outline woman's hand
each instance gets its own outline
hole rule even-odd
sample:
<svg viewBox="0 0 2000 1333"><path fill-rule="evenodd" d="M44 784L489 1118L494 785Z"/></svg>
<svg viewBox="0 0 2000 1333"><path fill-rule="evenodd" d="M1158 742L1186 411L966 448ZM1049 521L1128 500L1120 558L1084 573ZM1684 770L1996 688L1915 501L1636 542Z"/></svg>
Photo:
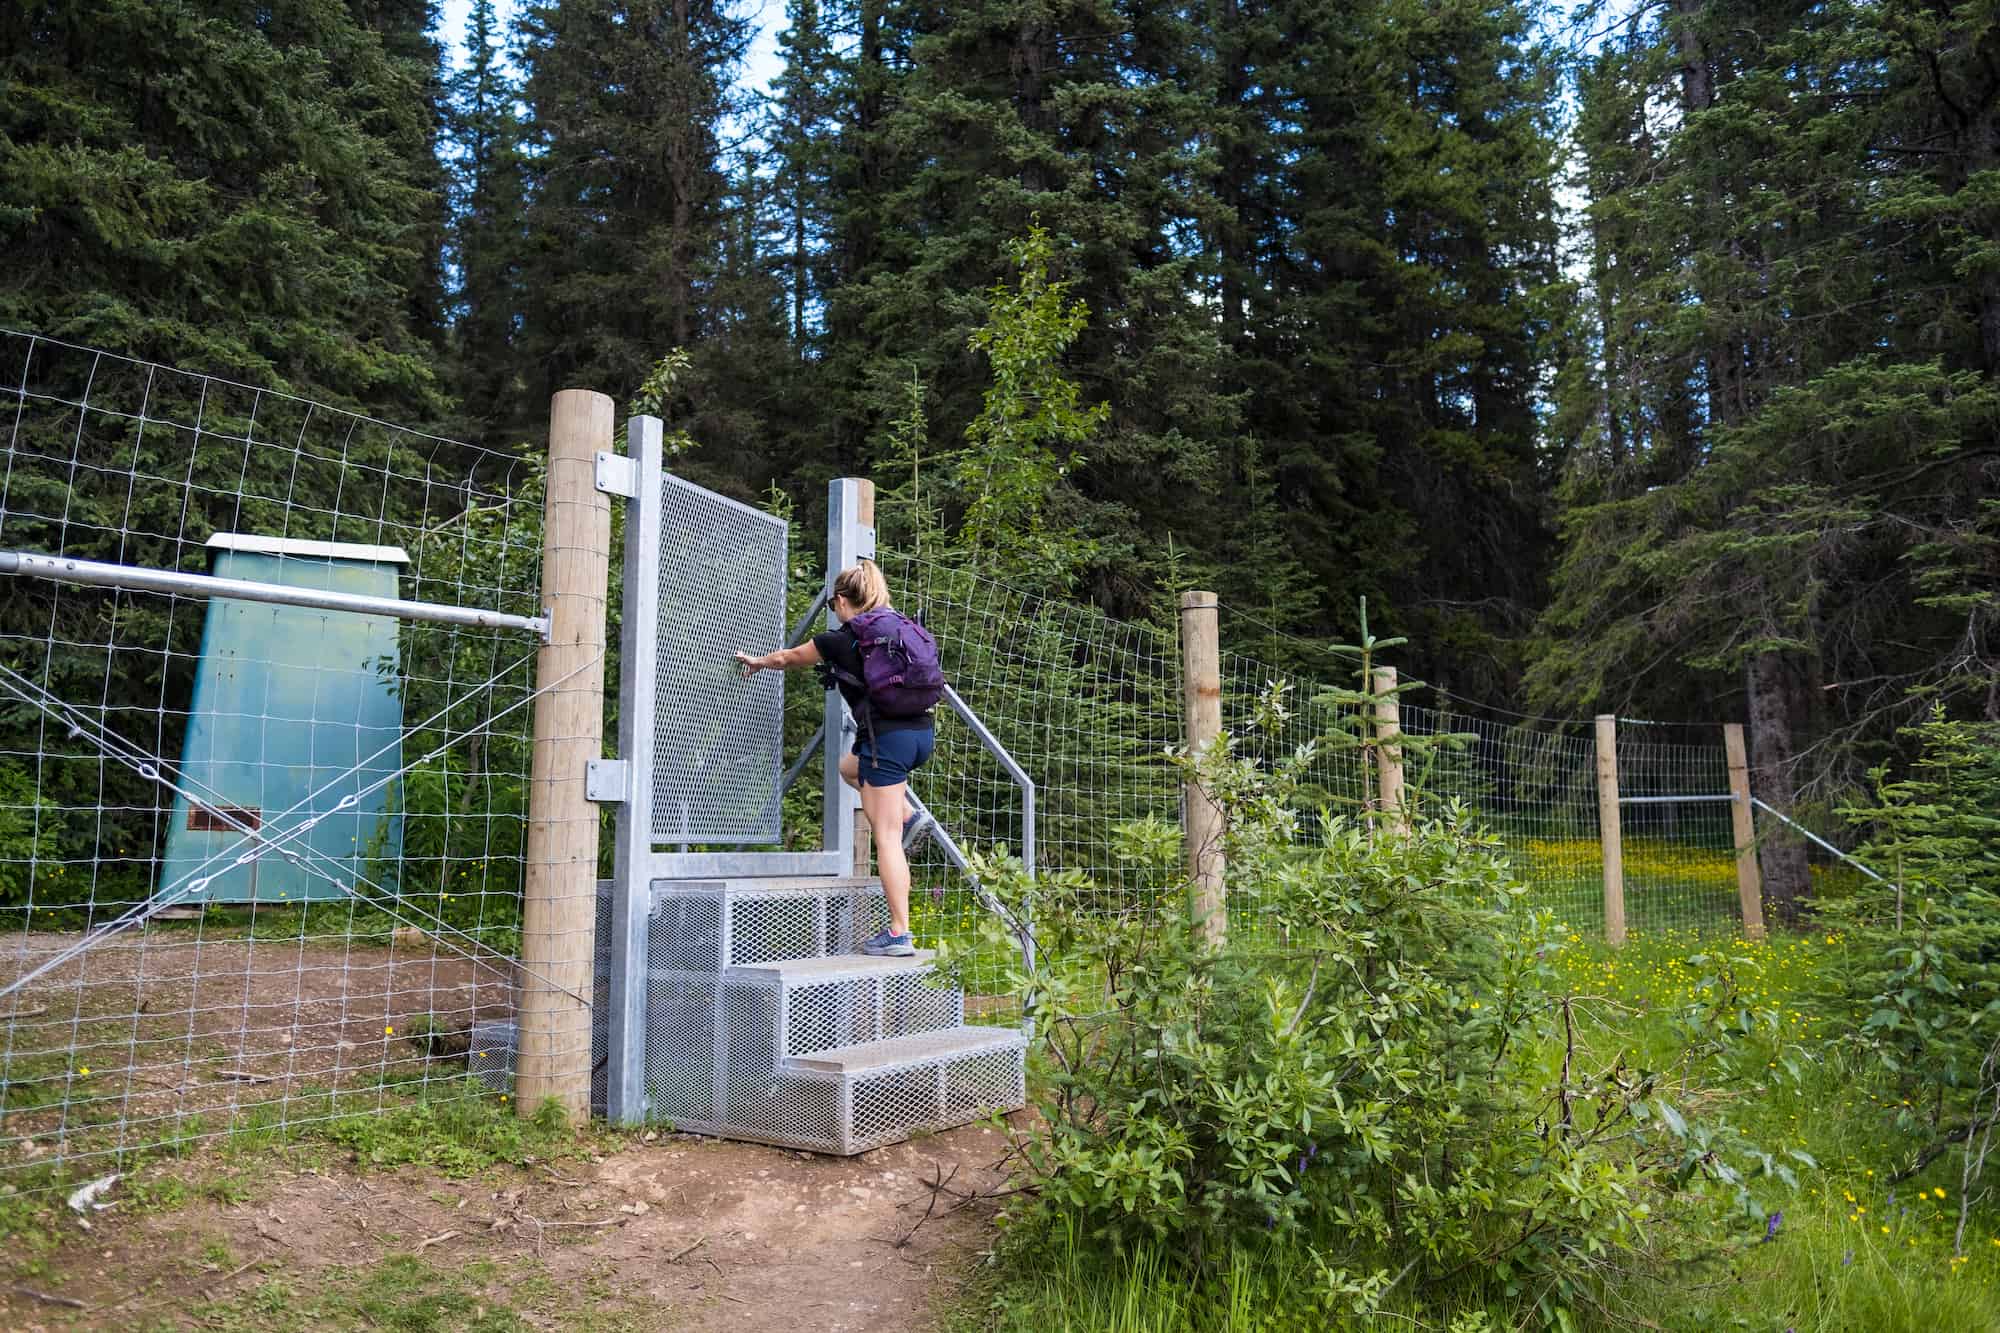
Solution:
<svg viewBox="0 0 2000 1333"><path fill-rule="evenodd" d="M803 644L787 649L781 649L756 657L740 651L733 655L742 676L747 679L760 671L769 670L784 671L817 663L820 659L817 647L809 640Z"/></svg>

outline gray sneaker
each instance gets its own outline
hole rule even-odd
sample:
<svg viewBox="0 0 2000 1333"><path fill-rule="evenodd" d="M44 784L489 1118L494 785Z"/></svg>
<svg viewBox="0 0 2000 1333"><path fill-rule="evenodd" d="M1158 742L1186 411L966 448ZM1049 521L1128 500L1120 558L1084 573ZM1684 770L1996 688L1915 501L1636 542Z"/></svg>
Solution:
<svg viewBox="0 0 2000 1333"><path fill-rule="evenodd" d="M865 955L876 956L905 957L913 956L916 952L911 934L894 934L885 929L861 945L861 950Z"/></svg>

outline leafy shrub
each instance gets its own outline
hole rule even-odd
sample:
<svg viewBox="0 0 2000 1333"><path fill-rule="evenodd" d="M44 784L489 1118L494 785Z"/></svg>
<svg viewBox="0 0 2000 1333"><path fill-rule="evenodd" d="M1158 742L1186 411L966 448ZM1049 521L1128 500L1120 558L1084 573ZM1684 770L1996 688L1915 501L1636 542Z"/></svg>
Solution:
<svg viewBox="0 0 2000 1333"><path fill-rule="evenodd" d="M1311 842L1300 839L1287 788L1309 753L1264 771L1225 742L1190 764L1226 812L1231 942L1216 950L1193 942L1177 831L1156 821L1122 828L1119 853L1152 887L1144 907L1113 918L1094 913L1089 888L1074 876L1049 876L1032 887L1045 966L1029 988L1047 1066L1037 1099L1042 1124L1021 1146L1035 1189L1027 1219L1055 1222L1099 1245L1175 1253L1198 1271L1226 1267L1245 1247L1295 1241L1310 1253L1327 1313L1364 1313L1426 1285L1494 1281L1558 1308L1619 1251L1639 1244L1657 1204L1694 1194L1715 1195L1764 1223L1736 1161L1791 1180L1789 1168L1675 1103L1670 1075L1613 1061L1591 1069L1576 1038L1585 1002L1563 992L1551 961L1565 933L1547 912L1527 911L1498 844L1458 809L1416 820L1407 833L1372 821L1325 817ZM1683 1078L1769 1016L1756 1013L1722 968L1703 1000L1682 1015L1686 1043L1671 1078ZM1002 861L985 861L978 875L1005 896L1030 892Z"/></svg>
<svg viewBox="0 0 2000 1333"><path fill-rule="evenodd" d="M30 891L37 863L56 860L55 835L58 812L39 795L32 770L0 766L0 907L32 906ZM44 878L62 869L59 863L41 870Z"/></svg>
<svg viewBox="0 0 2000 1333"><path fill-rule="evenodd" d="M1900 1129L1916 1134L1916 1148L1896 1178L1912 1176L1955 1148L1960 1156L1961 1239L1972 1194L1988 1166L2000 1115L2000 812L2000 725L1949 720L1941 711L1907 733L1916 750L1907 774L1897 779L1885 768L1874 771L1875 803L1845 812L1872 830L1860 858L1894 873L1890 882L1870 881L1827 911L1842 927L1849 945L1841 987L1851 1021L1838 1041L1859 1049L1900 1108Z"/></svg>

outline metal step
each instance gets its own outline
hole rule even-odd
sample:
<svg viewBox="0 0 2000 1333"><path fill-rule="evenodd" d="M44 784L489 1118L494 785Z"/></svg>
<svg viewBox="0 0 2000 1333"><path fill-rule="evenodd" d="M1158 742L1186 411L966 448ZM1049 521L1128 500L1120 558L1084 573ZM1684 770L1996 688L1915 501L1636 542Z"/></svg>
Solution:
<svg viewBox="0 0 2000 1333"><path fill-rule="evenodd" d="M882 890L880 878L875 876L787 876L783 877L718 877L695 879L657 879L651 882L655 891L740 894L756 896L822 896L866 892L879 894Z"/></svg>
<svg viewBox="0 0 2000 1333"><path fill-rule="evenodd" d="M887 925L887 909L878 878L828 876L814 878L659 880L652 881L647 966L713 971L779 960L858 954L858 945Z"/></svg>
<svg viewBox="0 0 2000 1333"><path fill-rule="evenodd" d="M841 954L795 959L778 959L730 967L728 971L732 978L769 981L774 984L793 986L846 979L928 971L935 957L934 950L919 950L912 956L894 957L859 954Z"/></svg>
<svg viewBox="0 0 2000 1333"><path fill-rule="evenodd" d="M869 878L655 880L646 930L643 1091L647 1113L690 1131L838 1154L857 1153L1025 1104L1025 1036L1014 1029L966 1027L963 992L933 983L934 952L896 959L859 954L856 946L887 923L879 881ZM609 886L599 901L600 978L609 976ZM592 1035L601 1049L609 1040L602 1021ZM597 997L601 1016L608 1002L608 984Z"/></svg>
<svg viewBox="0 0 2000 1333"><path fill-rule="evenodd" d="M762 1075L732 1069L728 1075L730 1112L720 1121L705 1121L697 1115L674 1120L677 1129L849 1156L1024 1106L1026 1036L1014 1029L961 1027L864 1043L783 1061Z"/></svg>
<svg viewBox="0 0 2000 1333"><path fill-rule="evenodd" d="M897 958L843 955L777 961L731 968L723 975L724 1004L735 1003L742 1014L769 1010L774 1029L773 1058L808 1054L875 1040L954 1027L964 1023L964 995L957 989L932 984L932 951L923 951L915 957ZM757 992L775 999L767 1005L750 998Z"/></svg>
<svg viewBox="0 0 2000 1333"><path fill-rule="evenodd" d="M905 1066L926 1065L972 1055L1009 1050L1026 1050L1026 1035L1018 1029L962 1026L854 1044L803 1056L790 1057L782 1063L789 1070L856 1077L886 1073Z"/></svg>

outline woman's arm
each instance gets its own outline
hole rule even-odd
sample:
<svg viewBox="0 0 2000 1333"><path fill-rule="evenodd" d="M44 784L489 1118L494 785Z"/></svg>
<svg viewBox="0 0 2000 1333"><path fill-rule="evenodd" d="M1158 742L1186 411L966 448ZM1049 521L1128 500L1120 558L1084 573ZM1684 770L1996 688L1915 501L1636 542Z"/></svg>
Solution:
<svg viewBox="0 0 2000 1333"><path fill-rule="evenodd" d="M746 678L761 670L788 670L815 664L822 660L815 642L809 639L796 647L778 650L756 657L741 652L735 653L735 659Z"/></svg>

